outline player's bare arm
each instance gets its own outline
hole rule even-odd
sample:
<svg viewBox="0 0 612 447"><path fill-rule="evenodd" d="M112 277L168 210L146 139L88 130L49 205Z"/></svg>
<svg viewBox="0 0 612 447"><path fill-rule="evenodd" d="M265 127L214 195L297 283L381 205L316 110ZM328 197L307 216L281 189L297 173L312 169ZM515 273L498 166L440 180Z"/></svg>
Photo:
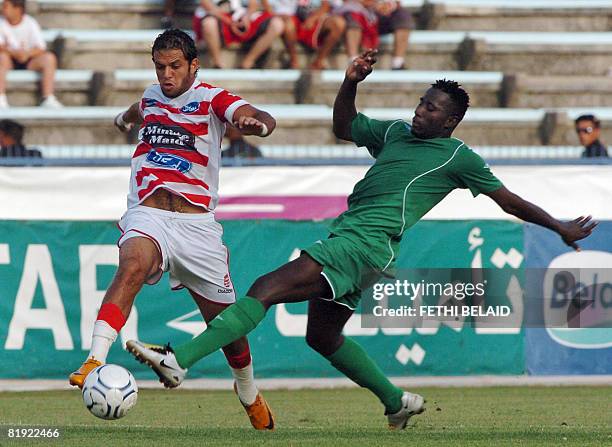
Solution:
<svg viewBox="0 0 612 447"><path fill-rule="evenodd" d="M122 132L128 132L134 125L142 123L142 116L140 110L140 104L137 102L130 106L127 110L118 114L115 118L114 123L117 128Z"/></svg>
<svg viewBox="0 0 612 447"><path fill-rule="evenodd" d="M262 110L256 108L247 104L240 107L234 112L233 121L233 125L245 135L251 135L263 137L267 137L272 133L276 126L276 121L270 114Z"/></svg>
<svg viewBox="0 0 612 447"><path fill-rule="evenodd" d="M506 212L515 216L525 221L543 226L552 230L558 233L566 244L579 252L580 249L576 242L589 236L598 223L592 220L591 216L581 216L571 221L566 222L557 220L538 206L523 199L503 186L497 190L487 194L490 197Z"/></svg>
<svg viewBox="0 0 612 447"><path fill-rule="evenodd" d="M333 129L334 135L338 138L349 141L353 141L351 134L351 124L357 113L355 103L357 84L365 79L373 71L373 65L378 61L376 57L378 50L374 49L370 49L363 53L350 64L346 71L344 80L335 99L333 110Z"/></svg>

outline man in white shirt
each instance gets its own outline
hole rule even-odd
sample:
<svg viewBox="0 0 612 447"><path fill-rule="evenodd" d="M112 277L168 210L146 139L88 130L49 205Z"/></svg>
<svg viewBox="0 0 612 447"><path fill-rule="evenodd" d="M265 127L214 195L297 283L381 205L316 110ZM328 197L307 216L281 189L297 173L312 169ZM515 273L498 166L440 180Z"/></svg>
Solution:
<svg viewBox="0 0 612 447"><path fill-rule="evenodd" d="M4 17L0 20L0 108L5 108L9 106L6 94L6 76L8 71L12 69L26 69L41 72L41 85L42 99L41 106L54 108L63 107L54 95L54 80L57 63L56 56L51 52L47 51L40 27L36 20L25 13L25 0L3 0L2 7L2 13Z"/></svg>

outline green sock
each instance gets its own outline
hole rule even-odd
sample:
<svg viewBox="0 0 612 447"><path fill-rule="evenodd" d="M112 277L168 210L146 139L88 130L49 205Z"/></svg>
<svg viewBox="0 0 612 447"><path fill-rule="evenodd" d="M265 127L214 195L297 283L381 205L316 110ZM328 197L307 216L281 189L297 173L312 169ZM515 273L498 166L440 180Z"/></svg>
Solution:
<svg viewBox="0 0 612 447"><path fill-rule="evenodd" d="M357 384L370 390L378 397L385 407L386 413L392 414L398 412L401 408L401 398L403 394L402 390L391 383L379 368L360 345L346 336L343 343L337 351L327 357L333 366Z"/></svg>
<svg viewBox="0 0 612 447"><path fill-rule="evenodd" d="M247 334L255 328L265 317L266 310L259 300L246 296L227 308L209 323L205 331L192 340L174 348L174 352L178 363L182 368L189 368L199 360Z"/></svg>

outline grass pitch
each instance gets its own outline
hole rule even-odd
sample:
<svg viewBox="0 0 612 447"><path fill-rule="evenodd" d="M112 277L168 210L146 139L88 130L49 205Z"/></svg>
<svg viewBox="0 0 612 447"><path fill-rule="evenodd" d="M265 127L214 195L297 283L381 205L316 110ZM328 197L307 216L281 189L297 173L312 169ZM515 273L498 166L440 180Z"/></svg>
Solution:
<svg viewBox="0 0 612 447"><path fill-rule="evenodd" d="M79 391L19 392L0 393L0 445L15 445L108 446L262 446L436 446L599 446L612 445L612 387L497 387L493 388L424 388L416 390L427 398L427 412L413 418L408 429L402 432L387 431L382 407L368 391L357 389L266 391L265 395L276 414L277 428L274 432L261 433L253 430L234 394L230 391L140 390L137 406L122 420L106 421L95 418L84 408ZM59 427L61 434L60 440L8 440L7 427Z"/></svg>

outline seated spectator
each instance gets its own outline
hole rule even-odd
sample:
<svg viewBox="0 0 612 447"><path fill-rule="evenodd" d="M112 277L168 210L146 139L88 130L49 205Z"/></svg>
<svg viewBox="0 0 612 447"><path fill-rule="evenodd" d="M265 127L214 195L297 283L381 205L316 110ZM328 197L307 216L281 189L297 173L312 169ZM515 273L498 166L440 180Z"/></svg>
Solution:
<svg viewBox="0 0 612 447"><path fill-rule="evenodd" d="M585 148L582 154L582 157L608 157L606 146L601 143L600 138L601 131L600 122L594 115L589 114L579 116L575 121L575 128L580 142Z"/></svg>
<svg viewBox="0 0 612 447"><path fill-rule="evenodd" d="M160 21L161 29L182 28L175 21L177 7L177 3L184 5L187 9L192 6L195 8L195 2L192 0L163 0L163 15Z"/></svg>
<svg viewBox="0 0 612 447"><path fill-rule="evenodd" d="M375 9L378 19L378 31L379 35L393 34L393 53L391 65L391 69L398 70L405 68L405 55L407 50L409 37L413 22L412 16L408 9L402 6L398 0L382 0L377 3Z"/></svg>
<svg viewBox="0 0 612 447"><path fill-rule="evenodd" d="M310 50L316 50L316 55L309 68L319 70L327 66L326 60L343 35L346 28L346 21L341 15L330 15L332 7L330 0L322 0L317 4L317 0L270 0L272 5L267 7L269 11L283 18L285 29L283 36L284 43L290 58L290 68L299 68L296 46L298 42ZM265 0L264 4L269 3Z"/></svg>
<svg viewBox="0 0 612 447"><path fill-rule="evenodd" d="M410 30L412 26L412 17L408 9L402 6L398 0L345 0L345 2L336 12L344 16L347 22L346 43L347 54L351 60L358 56L363 49L378 48L380 35L393 33L394 37L391 68L395 70L405 69L405 54L407 49Z"/></svg>
<svg viewBox="0 0 612 447"><path fill-rule="evenodd" d="M57 66L57 60L54 54L46 50L40 27L35 19L25 13L25 0L3 0L2 11L4 18L0 20L0 44L3 48L0 52L0 109L9 107L6 95L6 75L10 69L26 69L41 72L42 79L41 84L42 99L41 106L53 108L63 107L54 95L54 79Z"/></svg>
<svg viewBox="0 0 612 447"><path fill-rule="evenodd" d="M161 29L169 29L174 27L174 18L176 6L176 0L164 0L164 14L161 20Z"/></svg>
<svg viewBox="0 0 612 447"><path fill-rule="evenodd" d="M31 149L27 149L23 143L24 126L12 120L5 119L0 121L0 158L15 157L20 157L41 158L42 154L39 150Z"/></svg>
<svg viewBox="0 0 612 447"><path fill-rule="evenodd" d="M378 17L376 13L376 0L346 0L343 4L335 10L335 13L344 17L346 21L346 35L345 44L347 54L351 60L355 59L361 52L361 48L366 49L373 49L378 48L379 44L378 21Z"/></svg>
<svg viewBox="0 0 612 447"><path fill-rule="evenodd" d="M215 4L212 0L201 0L201 6L194 15L194 31L198 42L204 40L212 61L212 65L216 68L225 68L221 55L221 46L230 46L234 44L251 44L250 48L240 64L240 68L247 69L252 68L256 62L270 47L276 38L280 37L284 30L283 21L280 17L274 17L270 13L259 10L257 0L249 0L248 8L244 8L238 0L230 1L230 10L226 12L219 4Z"/></svg>
<svg viewBox="0 0 612 447"><path fill-rule="evenodd" d="M263 156L259 148L247 142L241 132L233 126L227 126L225 136L229 139L230 143L228 147L222 151L222 157L247 158L261 158Z"/></svg>

